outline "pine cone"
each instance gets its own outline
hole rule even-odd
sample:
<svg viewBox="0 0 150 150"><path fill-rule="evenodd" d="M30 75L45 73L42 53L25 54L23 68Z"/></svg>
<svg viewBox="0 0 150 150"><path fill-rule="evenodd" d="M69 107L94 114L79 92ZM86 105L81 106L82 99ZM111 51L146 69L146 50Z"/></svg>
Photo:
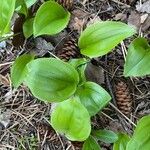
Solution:
<svg viewBox="0 0 150 150"><path fill-rule="evenodd" d="M129 116L132 111L132 100L130 94L129 89L126 83L122 81L120 82L116 85L116 99L119 110L124 114L128 116Z"/></svg>
<svg viewBox="0 0 150 150"><path fill-rule="evenodd" d="M72 58L79 58L81 55L78 48L76 43L74 39L71 38L71 39L65 42L63 48L58 50L56 53L56 56L65 61L68 61Z"/></svg>
<svg viewBox="0 0 150 150"><path fill-rule="evenodd" d="M73 0L57 0L57 2L63 6L65 8L69 10L72 8L73 4Z"/></svg>

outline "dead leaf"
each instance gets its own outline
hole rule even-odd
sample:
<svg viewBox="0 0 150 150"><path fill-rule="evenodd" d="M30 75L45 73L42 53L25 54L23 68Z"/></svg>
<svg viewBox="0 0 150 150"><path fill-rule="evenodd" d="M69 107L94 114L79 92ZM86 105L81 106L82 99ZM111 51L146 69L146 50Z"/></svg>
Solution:
<svg viewBox="0 0 150 150"><path fill-rule="evenodd" d="M150 0L149 0L145 2L141 5L140 4L136 5L136 10L140 12L143 12L150 13Z"/></svg>
<svg viewBox="0 0 150 150"><path fill-rule="evenodd" d="M105 78L104 75L104 71L103 68L96 66L91 63L90 62L87 66L86 71L85 69L85 74L88 81L92 81L97 83L98 84L104 84L105 80L104 82Z"/></svg>
<svg viewBox="0 0 150 150"><path fill-rule="evenodd" d="M140 28L141 24L141 17L139 13L135 11L131 11L131 14L128 19L128 24L133 26L137 28L137 30Z"/></svg>
<svg viewBox="0 0 150 150"><path fill-rule="evenodd" d="M118 13L118 15L117 13L114 19L118 21L119 20L123 21L127 19L127 15L122 13Z"/></svg>

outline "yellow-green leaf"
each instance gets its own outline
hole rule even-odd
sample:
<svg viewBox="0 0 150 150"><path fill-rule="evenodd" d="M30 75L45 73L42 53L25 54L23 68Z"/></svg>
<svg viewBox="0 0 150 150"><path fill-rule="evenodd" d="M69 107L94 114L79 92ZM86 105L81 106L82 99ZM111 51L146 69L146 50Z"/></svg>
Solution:
<svg viewBox="0 0 150 150"><path fill-rule="evenodd" d="M25 80L25 84L29 87L33 95L39 99L44 101L53 102L55 101L56 102L62 101L67 99L72 95L73 95L76 90L77 85L79 81L79 77L77 71L69 64L60 60L52 58L41 58L34 60L27 64L27 69L28 73Z"/></svg>
<svg viewBox="0 0 150 150"><path fill-rule="evenodd" d="M52 35L56 34L63 30L67 25L69 21L70 17L70 13L66 10L60 5L56 2L52 1L48 1L41 5L37 12L34 20L33 27L34 36L37 37L37 36L45 34Z"/></svg>
<svg viewBox="0 0 150 150"><path fill-rule="evenodd" d="M57 105L52 112L51 117L51 123L54 129L60 133L65 135L69 140L74 141L83 141L87 139L89 137L91 130L90 116L89 116L88 112L84 106L75 98L71 98L71 99L58 103Z"/></svg>
<svg viewBox="0 0 150 150"><path fill-rule="evenodd" d="M105 55L106 54L109 52L123 40L128 37L133 35L135 33L135 29L132 27L120 22L110 21L100 21L102 22L98 22L91 25L84 30L79 39L79 43L78 43L82 54L87 56L91 58Z"/></svg>

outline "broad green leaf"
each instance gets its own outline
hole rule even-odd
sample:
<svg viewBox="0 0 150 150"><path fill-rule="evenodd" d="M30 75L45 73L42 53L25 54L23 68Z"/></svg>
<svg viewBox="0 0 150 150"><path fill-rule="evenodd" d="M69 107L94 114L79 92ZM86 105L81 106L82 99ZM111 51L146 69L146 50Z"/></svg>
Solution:
<svg viewBox="0 0 150 150"><path fill-rule="evenodd" d="M114 143L113 148L113 150L126 150L127 143L129 142L130 138L128 135L121 133L119 133L118 136L118 140Z"/></svg>
<svg viewBox="0 0 150 150"><path fill-rule="evenodd" d="M76 92L76 95L79 96L81 102L87 109L91 117L92 116L93 116L106 106L111 99L110 95L100 86L97 84L93 82L85 82L83 85L79 86Z"/></svg>
<svg viewBox="0 0 150 150"><path fill-rule="evenodd" d="M34 56L30 54L25 54L21 56L16 59L12 66L11 71L11 79L14 86L16 88L23 82L26 75L26 68L25 70L27 63L28 63L34 59Z"/></svg>
<svg viewBox="0 0 150 150"><path fill-rule="evenodd" d="M51 117L51 123L53 128L60 133L65 135L69 140L74 141L83 141L87 139L90 134L91 130L90 116L89 116L88 112L84 106L75 98L71 98L71 99L58 103L52 112Z"/></svg>
<svg viewBox="0 0 150 150"><path fill-rule="evenodd" d="M138 38L134 40L129 47L124 68L124 76L144 76L150 74L150 47L147 41L145 40L147 39L142 38Z"/></svg>
<svg viewBox="0 0 150 150"><path fill-rule="evenodd" d="M79 77L77 71L69 64L60 60L59 60L52 58L40 58L35 60L34 60L27 64L27 69L28 73L26 78L25 83L30 89L33 95L41 100L51 102L57 102L65 100L69 98L76 90L77 85L79 81Z"/></svg>
<svg viewBox="0 0 150 150"><path fill-rule="evenodd" d="M95 139L91 136L89 136L89 138L84 142L82 150L101 150L100 146L99 145Z"/></svg>
<svg viewBox="0 0 150 150"><path fill-rule="evenodd" d="M58 33L64 29L67 25L69 21L70 17L70 13L66 10L60 5L57 3L53 1L48 1L41 5L41 6L38 10L35 17L33 25L34 36L36 37L40 35L46 34L53 35Z"/></svg>
<svg viewBox="0 0 150 150"><path fill-rule="evenodd" d="M0 36L1 36L6 33L9 32L10 32L10 23L13 13L14 13L15 5L16 0L1 0L0 5Z"/></svg>
<svg viewBox="0 0 150 150"><path fill-rule="evenodd" d="M140 120L138 123L133 135L133 136L129 142L128 142L126 150L149 150L150 148L150 115L149 115L147 116L146 116L141 119Z"/></svg>
<svg viewBox="0 0 150 150"><path fill-rule="evenodd" d="M95 138L98 138L96 139L106 143L113 143L117 141L118 139L118 138L117 134L112 131L108 130L94 130L93 129L92 134Z"/></svg>
<svg viewBox="0 0 150 150"><path fill-rule="evenodd" d="M91 58L105 55L106 54L109 52L123 40L128 37L134 34L135 33L135 29L132 28L132 27L120 22L110 21L102 21L91 25L84 30L79 39L79 43L78 44L80 48L81 52L81 54L85 55Z"/></svg>
<svg viewBox="0 0 150 150"><path fill-rule="evenodd" d="M79 59L71 59L69 62L78 72L80 79L80 84L81 84L86 81L85 72L85 71L87 64L87 60L85 58L81 58Z"/></svg>
<svg viewBox="0 0 150 150"><path fill-rule="evenodd" d="M28 38L33 34L33 24L34 18L29 18L31 19L27 19L23 25L23 32L25 37Z"/></svg>
<svg viewBox="0 0 150 150"><path fill-rule="evenodd" d="M28 10L25 0L16 0L15 11L17 11L17 13L22 14L24 14L26 18L28 15Z"/></svg>

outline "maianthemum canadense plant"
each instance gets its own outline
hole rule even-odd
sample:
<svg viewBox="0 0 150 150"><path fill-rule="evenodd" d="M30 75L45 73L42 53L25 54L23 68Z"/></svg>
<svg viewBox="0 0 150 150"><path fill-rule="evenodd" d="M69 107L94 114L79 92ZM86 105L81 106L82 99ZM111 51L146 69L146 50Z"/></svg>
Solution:
<svg viewBox="0 0 150 150"><path fill-rule="evenodd" d="M113 143L116 141L114 145L114 150L125 150L127 145L127 150L136 149L137 147L136 143L140 142L139 148L146 143L149 147L150 143L149 136L147 136L146 141L144 141L142 137L146 131L137 126L135 133L128 143L125 140L130 138L126 135L122 134L117 135L111 131L105 130L91 130L91 123L90 118L103 109L108 104L111 99L110 95L99 85L93 82L86 81L84 72L86 65L90 58L102 56L108 53L123 40L131 36L136 33L135 29L121 22L107 21L101 21L88 26L81 34L78 41L78 44L80 51L86 58L78 59L74 59L68 62L64 62L56 58L37 58L32 54L24 54L16 59L11 69L11 77L13 85L16 88L23 83L28 86L33 95L40 100L56 104L52 111L51 116L50 123L55 130L60 133L65 135L70 141L84 141L83 150L99 150L100 146L97 144L97 140ZM34 17L30 18L28 14L28 7L35 3L35 1L23 0L2 0L2 3L0 7L0 12L2 12L2 16L0 19L0 33L2 40L10 30L10 21L14 11L24 14L26 16L26 20L23 26L24 35L27 38L33 34L34 37L46 34L51 35L57 34L67 26L70 17L70 13L57 3L53 1L44 2L37 11ZM127 57L124 68L124 77L133 76L142 76L150 74L150 47L145 38L136 38L130 45L128 50ZM149 115L139 122L140 126L144 126L150 123ZM148 126L146 130L150 130Z"/></svg>

